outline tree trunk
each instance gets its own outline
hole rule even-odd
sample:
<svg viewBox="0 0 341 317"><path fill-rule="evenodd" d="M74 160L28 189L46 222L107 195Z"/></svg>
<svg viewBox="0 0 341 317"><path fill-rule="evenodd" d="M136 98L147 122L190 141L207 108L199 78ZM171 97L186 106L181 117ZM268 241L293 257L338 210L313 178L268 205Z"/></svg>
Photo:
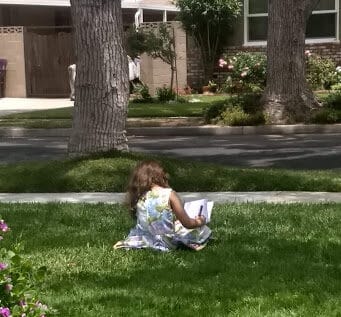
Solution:
<svg viewBox="0 0 341 317"><path fill-rule="evenodd" d="M311 116L312 112L320 106L306 80L305 75L306 72L304 50L305 52L305 33L307 20L312 11L314 6L319 0L269 0L268 23L267 56L267 84L263 98L266 118L268 123L273 124L285 124L305 121Z"/></svg>
<svg viewBox="0 0 341 317"><path fill-rule="evenodd" d="M122 150L127 149L127 143L125 127L129 94L128 67L127 57L123 47L123 32L121 6L121 1L105 0L71 0L71 11L74 29L74 46L76 50L77 62L77 71L75 87L75 103L73 115L73 126L68 148L69 156L82 156L92 153L113 150Z"/></svg>

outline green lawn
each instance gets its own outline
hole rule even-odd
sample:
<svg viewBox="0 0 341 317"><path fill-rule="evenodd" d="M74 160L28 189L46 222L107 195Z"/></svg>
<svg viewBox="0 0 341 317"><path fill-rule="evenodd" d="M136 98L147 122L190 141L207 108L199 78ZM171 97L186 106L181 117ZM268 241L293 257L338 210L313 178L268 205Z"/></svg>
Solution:
<svg viewBox="0 0 341 317"><path fill-rule="evenodd" d="M210 226L213 230L215 239L206 249L197 253L192 251L175 251L171 253L160 253L148 250L134 251L113 250L112 245L126 235L132 223L124 209L120 205L50 204L0 204L0 213L12 230L1 243L6 247L16 240L24 243L26 253L36 265L46 265L49 269L44 292L41 299L59 311L59 316L71 317L102 316L220 316L281 317L298 316L302 317L341 316L341 212L341 205L335 204L305 205L297 204L285 205L263 204L230 204L215 206L213 220Z"/></svg>
<svg viewBox="0 0 341 317"><path fill-rule="evenodd" d="M149 103L129 103L128 118L154 118L177 117L201 117L205 108L211 103L218 100L226 99L227 95L205 96L193 96L188 98L189 100L195 98L201 102L175 103L171 104ZM72 116L73 106L64 108L45 110L28 112L8 115L0 118L0 127L12 127L35 128L70 128L72 125Z"/></svg>
<svg viewBox="0 0 341 317"><path fill-rule="evenodd" d="M297 191L318 191L341 192L341 171L336 170L330 171L298 171L273 169L232 168L220 165L172 159L162 156L153 156L129 153L112 152L88 158L59 161L45 161L0 165L0 192L77 192L88 191L121 192L125 191L126 183L132 167L140 160L152 158L158 159L170 175L170 185L178 191L276 191L280 190Z"/></svg>

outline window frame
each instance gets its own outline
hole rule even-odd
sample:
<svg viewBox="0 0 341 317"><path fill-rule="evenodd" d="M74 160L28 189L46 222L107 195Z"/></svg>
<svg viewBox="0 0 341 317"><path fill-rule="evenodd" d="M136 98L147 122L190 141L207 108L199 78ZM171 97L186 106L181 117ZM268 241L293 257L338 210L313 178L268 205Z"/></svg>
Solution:
<svg viewBox="0 0 341 317"><path fill-rule="evenodd" d="M336 24L335 37L315 38L306 38L306 44L317 43L328 43L333 42L340 43L340 29L339 31L340 25L340 0L335 0L335 8L332 10L323 10L313 11L312 14L328 14L332 13L336 14ZM264 41L261 40L257 41L249 41L248 37L249 25L249 17L267 17L269 12L263 13L249 13L249 0L244 0L244 46L266 46L267 42L266 40Z"/></svg>

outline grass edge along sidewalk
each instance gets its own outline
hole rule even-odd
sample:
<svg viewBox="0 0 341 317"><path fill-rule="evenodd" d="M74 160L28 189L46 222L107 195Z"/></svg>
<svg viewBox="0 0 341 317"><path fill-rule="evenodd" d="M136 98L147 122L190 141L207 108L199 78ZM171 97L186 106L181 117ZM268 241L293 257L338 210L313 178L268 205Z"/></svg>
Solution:
<svg viewBox="0 0 341 317"><path fill-rule="evenodd" d="M213 201L217 204L236 203L305 203L309 204L332 203L341 203L341 193L319 192L301 192L279 191L270 191L266 192L177 192L184 202L199 199L205 198ZM79 203L96 204L100 203L107 204L121 204L125 202L126 193L112 193L104 192L100 193L92 192L83 192L81 193L0 193L0 203Z"/></svg>

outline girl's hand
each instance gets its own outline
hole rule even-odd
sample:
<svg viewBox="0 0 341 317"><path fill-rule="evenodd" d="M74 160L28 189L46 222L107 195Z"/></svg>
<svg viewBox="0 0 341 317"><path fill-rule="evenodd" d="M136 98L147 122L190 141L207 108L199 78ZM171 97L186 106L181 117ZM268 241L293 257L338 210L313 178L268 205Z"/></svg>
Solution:
<svg viewBox="0 0 341 317"><path fill-rule="evenodd" d="M191 229L203 226L206 222L206 218L203 216L197 216L194 218L190 218L185 211L182 203L176 192L172 191L170 195L170 200L169 202L173 212L178 220L179 220L184 227L188 229Z"/></svg>
<svg viewBox="0 0 341 317"><path fill-rule="evenodd" d="M206 224L206 220L205 216L200 215L202 216L197 216L196 215L195 220L198 225L198 227L200 227Z"/></svg>

